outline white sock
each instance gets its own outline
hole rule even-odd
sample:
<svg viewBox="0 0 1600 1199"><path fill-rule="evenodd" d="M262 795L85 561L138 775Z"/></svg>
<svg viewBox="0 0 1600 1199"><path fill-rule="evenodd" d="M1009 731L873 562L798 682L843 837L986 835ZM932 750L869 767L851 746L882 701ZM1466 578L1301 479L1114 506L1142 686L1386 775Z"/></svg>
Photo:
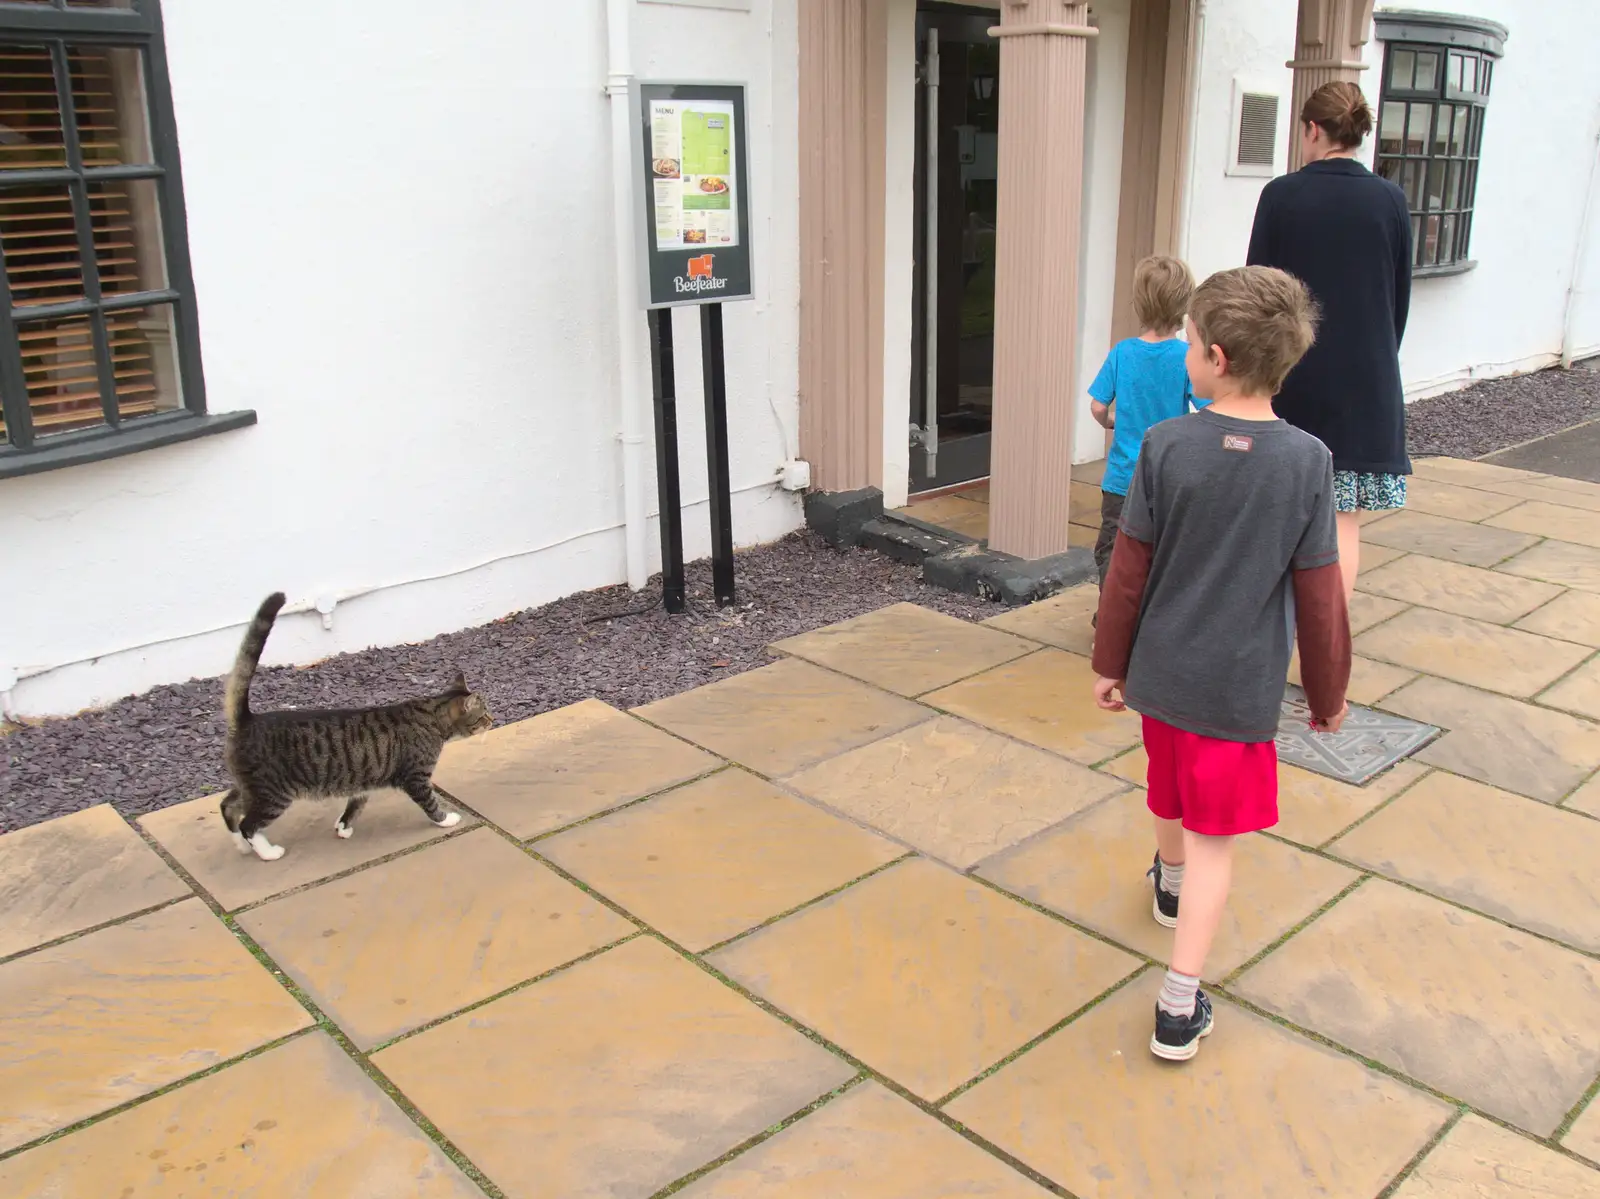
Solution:
<svg viewBox="0 0 1600 1199"><path fill-rule="evenodd" d="M1185 864L1181 863L1173 865L1161 860L1160 865L1160 883L1161 889L1169 894L1176 896L1180 895L1185 869Z"/></svg>
<svg viewBox="0 0 1600 1199"><path fill-rule="evenodd" d="M1162 988L1157 998L1158 1009L1171 1015L1185 1017L1192 1016L1196 1006L1196 996L1200 981L1198 977L1186 975L1169 969L1166 973Z"/></svg>

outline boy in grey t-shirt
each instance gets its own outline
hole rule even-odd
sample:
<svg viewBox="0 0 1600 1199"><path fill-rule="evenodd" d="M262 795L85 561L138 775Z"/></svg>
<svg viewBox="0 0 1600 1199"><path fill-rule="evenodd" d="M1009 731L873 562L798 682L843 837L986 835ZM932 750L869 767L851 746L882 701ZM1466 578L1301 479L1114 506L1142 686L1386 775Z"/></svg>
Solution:
<svg viewBox="0 0 1600 1199"><path fill-rule="evenodd" d="M1186 365L1195 396L1212 402L1196 414L1163 422L1149 430L1134 469L1100 606L1094 654L1098 706L1141 712L1149 769L1147 796L1156 830L1153 913L1157 922L1176 929L1173 954L1157 1006L1152 1052L1166 1060L1188 1061L1212 1027L1211 1003L1197 986L1225 905L1231 876L1232 838L1277 822L1277 764L1274 741L1290 655L1287 603L1294 601L1304 684L1315 727L1332 733L1342 724L1350 665L1350 636L1335 534L1332 459L1322 442L1274 417L1272 395L1312 341L1315 310L1305 286L1279 270L1249 267L1217 274L1199 288L1191 301Z"/></svg>

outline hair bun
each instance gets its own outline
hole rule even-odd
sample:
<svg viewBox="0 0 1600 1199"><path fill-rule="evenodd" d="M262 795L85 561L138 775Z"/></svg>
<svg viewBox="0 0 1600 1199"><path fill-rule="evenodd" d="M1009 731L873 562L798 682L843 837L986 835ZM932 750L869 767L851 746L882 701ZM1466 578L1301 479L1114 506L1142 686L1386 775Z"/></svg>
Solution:
<svg viewBox="0 0 1600 1199"><path fill-rule="evenodd" d="M1300 113L1302 124L1314 124L1323 129L1331 140L1343 148L1356 148L1373 129L1373 113L1361 89L1353 82L1338 80L1320 86L1308 97Z"/></svg>

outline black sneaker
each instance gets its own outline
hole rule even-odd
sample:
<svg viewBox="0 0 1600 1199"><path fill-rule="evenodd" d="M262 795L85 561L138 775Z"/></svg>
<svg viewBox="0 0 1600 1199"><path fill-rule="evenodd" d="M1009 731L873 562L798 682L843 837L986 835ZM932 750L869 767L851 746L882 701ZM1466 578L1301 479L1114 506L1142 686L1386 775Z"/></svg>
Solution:
<svg viewBox="0 0 1600 1199"><path fill-rule="evenodd" d="M1170 1015L1157 1006L1155 1030L1149 1046L1154 1055L1168 1061L1180 1062L1192 1059L1197 1053L1200 1040L1211 1033L1213 1026L1212 1004L1203 991L1197 991L1194 1014L1187 1017Z"/></svg>
<svg viewBox="0 0 1600 1199"><path fill-rule="evenodd" d="M1154 896L1152 910L1155 920L1165 928L1175 928L1177 924L1180 897L1162 889L1160 871L1161 861L1157 852L1154 863L1147 875L1154 882Z"/></svg>

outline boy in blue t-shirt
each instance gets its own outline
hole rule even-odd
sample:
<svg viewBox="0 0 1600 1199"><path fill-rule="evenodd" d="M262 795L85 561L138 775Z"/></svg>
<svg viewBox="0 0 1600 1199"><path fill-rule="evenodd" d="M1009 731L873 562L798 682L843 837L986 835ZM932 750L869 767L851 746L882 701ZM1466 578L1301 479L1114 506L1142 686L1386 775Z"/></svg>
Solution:
<svg viewBox="0 0 1600 1199"><path fill-rule="evenodd" d="M1156 423L1186 414L1192 405L1201 406L1194 398L1185 364L1187 344L1175 335L1182 328L1195 284L1189 268L1180 259L1151 255L1136 264L1133 286L1133 306L1143 332L1114 346L1089 389L1092 416L1114 434L1102 480L1101 528L1094 552L1102 589L1105 583L1124 502L1144 436Z"/></svg>

